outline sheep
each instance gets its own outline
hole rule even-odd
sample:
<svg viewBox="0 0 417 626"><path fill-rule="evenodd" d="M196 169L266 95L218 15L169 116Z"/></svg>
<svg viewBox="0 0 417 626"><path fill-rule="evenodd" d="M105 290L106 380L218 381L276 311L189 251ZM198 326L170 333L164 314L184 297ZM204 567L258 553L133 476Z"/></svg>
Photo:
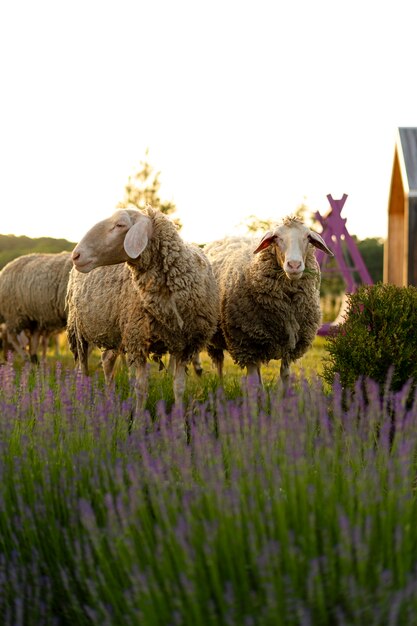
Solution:
<svg viewBox="0 0 417 626"><path fill-rule="evenodd" d="M217 327L219 312L218 288L211 266L204 253L198 246L184 242L172 221L161 212L148 205L145 209L119 209L111 216L95 224L74 248L72 256L74 266L70 274L67 296L68 313L67 332L70 347L81 370L88 375L86 354L89 343L104 348L103 363L107 365L107 377L110 377L117 354L123 351L127 354L128 365L135 367L137 383L136 410L143 410L147 392L147 358L169 352L176 361L173 382L175 403L181 404L185 388L185 367L195 353L204 348Z"/></svg>
<svg viewBox="0 0 417 626"><path fill-rule="evenodd" d="M71 252L59 253L33 253L19 256L7 264L0 273L0 318L4 321L8 341L16 352L25 359L29 358L33 362L38 362L37 351L40 338L44 335L64 331L66 324L66 315L65 304L67 284L72 265ZM19 336L24 330L29 338L29 355Z"/></svg>
<svg viewBox="0 0 417 626"><path fill-rule="evenodd" d="M29 356L34 350L32 361L36 362L38 358L36 353L37 349L35 345L32 333L28 330L20 332L17 336L8 332L5 322L0 325L0 336L4 359L7 359L8 352L14 352L14 347L10 342L10 338L18 341L18 342L24 352L24 358L30 358ZM61 331L43 331L34 333L35 340L40 348L42 359L46 359L48 348L51 345L54 350L55 356L59 356L61 351L60 344L60 339Z"/></svg>
<svg viewBox="0 0 417 626"><path fill-rule="evenodd" d="M310 230L298 217L288 216L272 231L268 231L257 246L253 238L230 237L205 245L205 252L210 261L219 284L220 294L220 316L218 329L208 347L208 353L216 367L221 380L223 376L224 349L229 352L234 362L247 370L247 375L262 387L261 365L273 359L281 359L280 376L284 388L288 384L290 364L304 354L311 345L320 325L321 315L319 294L321 275L314 251L315 246L333 257L333 254L320 235Z"/></svg>
<svg viewBox="0 0 417 626"><path fill-rule="evenodd" d="M22 350L25 351L29 344L29 338L26 331L22 331L17 335L12 335L8 332L7 327L5 322L0 323L0 338L3 355L4 360L7 360L8 353L15 351L10 339L12 339L18 342ZM24 356L27 357L27 351Z"/></svg>

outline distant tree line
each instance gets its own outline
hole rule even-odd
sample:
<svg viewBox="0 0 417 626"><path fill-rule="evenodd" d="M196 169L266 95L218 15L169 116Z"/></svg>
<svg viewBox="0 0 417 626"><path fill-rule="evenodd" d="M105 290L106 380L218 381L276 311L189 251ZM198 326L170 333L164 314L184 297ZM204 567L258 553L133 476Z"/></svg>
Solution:
<svg viewBox="0 0 417 626"><path fill-rule="evenodd" d="M63 239L57 239L49 237L31 238L27 236L4 235L0 235L0 269L4 267L10 261L19 256L31 253L57 253L63 251L70 251L75 247L76 243Z"/></svg>
<svg viewBox="0 0 417 626"><path fill-rule="evenodd" d="M361 255L374 283L383 281L383 266L384 244L382 239L373 237L375 238L367 238L361 241L357 240L356 241L358 249Z"/></svg>

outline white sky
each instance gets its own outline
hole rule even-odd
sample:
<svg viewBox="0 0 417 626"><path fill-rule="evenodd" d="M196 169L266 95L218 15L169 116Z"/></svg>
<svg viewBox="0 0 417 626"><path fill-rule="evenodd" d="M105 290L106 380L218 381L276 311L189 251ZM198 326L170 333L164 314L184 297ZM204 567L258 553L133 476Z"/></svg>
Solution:
<svg viewBox="0 0 417 626"><path fill-rule="evenodd" d="M96 221L109 215L123 195L128 176L137 170L148 146L150 163L161 172L161 198L176 202L185 238L202 242L231 233L249 214L276 219L294 211L303 200L314 210L328 211L327 193L336 198L349 194L343 212L349 232L361 238L386 235L388 198L397 126L417 126L416 29L417 4L413 1L266 0L183 0L109 1L13 0L0 5L0 234L64 237L76 242Z"/></svg>

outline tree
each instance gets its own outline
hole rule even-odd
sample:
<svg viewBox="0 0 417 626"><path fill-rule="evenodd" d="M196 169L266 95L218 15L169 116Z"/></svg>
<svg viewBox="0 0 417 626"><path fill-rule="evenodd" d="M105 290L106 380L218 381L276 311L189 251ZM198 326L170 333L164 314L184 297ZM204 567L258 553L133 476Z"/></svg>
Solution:
<svg viewBox="0 0 417 626"><path fill-rule="evenodd" d="M242 226L252 235L261 235L272 229L277 220L269 219L262 219L252 214L247 217L239 224ZM314 228L315 221L313 212L309 208L307 204L303 201L296 209L293 214L303 220L306 225Z"/></svg>
<svg viewBox="0 0 417 626"><path fill-rule="evenodd" d="M154 209L158 209L166 215L174 213L177 209L175 203L168 201L162 201L159 194L161 184L159 179L161 172L159 171L155 172L154 168L149 162L149 148L145 152L145 159L140 162L140 167L139 171L129 177L125 189L125 194L123 199L116 207L121 208L135 207L142 210L149 203ZM179 229L182 226L179 219L172 220Z"/></svg>
<svg viewBox="0 0 417 626"><path fill-rule="evenodd" d="M384 247L384 243L382 239L373 237L374 238L367 238L361 241L357 241L357 245L366 266L374 282L375 283L383 281L383 267Z"/></svg>
<svg viewBox="0 0 417 626"><path fill-rule="evenodd" d="M267 231L272 229L273 221L266 219L261 219L256 216L252 214L243 220L239 225L244 227L246 231L252 235L258 235L260 236Z"/></svg>

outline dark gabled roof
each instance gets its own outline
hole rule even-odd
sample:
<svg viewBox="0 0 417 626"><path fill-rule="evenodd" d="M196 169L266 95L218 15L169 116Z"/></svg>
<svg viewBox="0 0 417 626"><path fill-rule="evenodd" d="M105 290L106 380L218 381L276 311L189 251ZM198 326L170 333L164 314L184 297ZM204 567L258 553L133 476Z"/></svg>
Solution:
<svg viewBox="0 0 417 626"><path fill-rule="evenodd" d="M417 127L403 128L398 128L399 134L399 144L398 148L402 153L402 158L408 185L409 195L417 195Z"/></svg>

